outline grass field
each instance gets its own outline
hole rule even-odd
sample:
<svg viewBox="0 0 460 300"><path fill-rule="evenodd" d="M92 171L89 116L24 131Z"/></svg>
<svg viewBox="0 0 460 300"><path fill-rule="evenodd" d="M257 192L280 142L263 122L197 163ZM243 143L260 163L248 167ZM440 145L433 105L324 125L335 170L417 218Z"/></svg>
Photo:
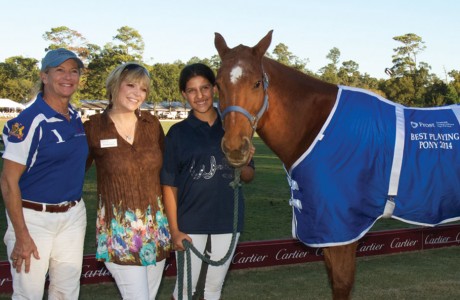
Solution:
<svg viewBox="0 0 460 300"><path fill-rule="evenodd" d="M358 273L353 299L460 299L460 247L358 259ZM256 136L255 141L256 153L254 157L256 168L256 176L253 182L243 187L246 200L245 230L241 236L241 241L272 240L270 239L291 238L291 209L288 203L290 194L284 170L278 158ZM330 299L330 292L327 282L326 273L322 263L310 263L298 265L248 270L239 270L230 272L224 288L223 299ZM85 245L85 253L90 254L95 252L95 214L96 195L95 172L93 167L86 175L84 190L84 197L88 211L88 227ZM113 284L83 285L80 299L119 299L118 291ZM409 227L408 225L394 220L378 221L372 230L383 230ZM158 299L169 299L175 278L165 278L162 283ZM0 233L5 231L5 221L3 201L0 201ZM6 260L5 245L0 242L0 260ZM172 122L163 121L165 132L171 127ZM9 295L0 295L0 299L6 299Z"/></svg>
<svg viewBox="0 0 460 300"><path fill-rule="evenodd" d="M384 256L363 258L358 259L356 282L353 294L353 300L410 300L414 299L427 300L445 300L460 299L460 271L459 266L460 247L452 247L444 249ZM327 281L326 271L322 262L285 266L233 271L229 272L223 291L222 299L229 300L311 300L324 300L331 299L331 293ZM90 300L95 299L120 299L115 284L109 283L94 285L86 285L82 286L80 299ZM175 278L168 277L163 279L157 299L162 300L169 300L174 284Z"/></svg>

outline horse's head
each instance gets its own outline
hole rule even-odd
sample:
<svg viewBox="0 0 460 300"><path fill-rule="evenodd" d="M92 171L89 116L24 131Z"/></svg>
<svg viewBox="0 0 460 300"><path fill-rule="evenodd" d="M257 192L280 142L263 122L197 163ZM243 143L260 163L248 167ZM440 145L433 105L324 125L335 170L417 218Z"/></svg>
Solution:
<svg viewBox="0 0 460 300"><path fill-rule="evenodd" d="M215 33L215 46L222 61L220 69L218 70L216 80L219 91L219 108L225 132L221 145L229 163L235 167L240 167L247 163L252 145L252 137L257 128L259 121L268 107L268 96L267 92L268 84L268 78L263 69L262 63L262 59L270 44L273 30L271 31L253 47L249 47L241 45L231 49L228 47L223 37L219 33Z"/></svg>

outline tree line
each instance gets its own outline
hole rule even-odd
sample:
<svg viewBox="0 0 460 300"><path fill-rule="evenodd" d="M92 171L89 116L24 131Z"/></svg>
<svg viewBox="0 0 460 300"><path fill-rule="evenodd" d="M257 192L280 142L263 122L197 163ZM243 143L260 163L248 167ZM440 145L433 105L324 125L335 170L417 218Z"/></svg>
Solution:
<svg viewBox="0 0 460 300"><path fill-rule="evenodd" d="M368 89L403 105L423 107L460 103L460 71L453 70L445 74L446 78L442 79L431 72L431 66L425 62L417 62L417 56L426 49L423 39L413 32L392 38L401 45L393 50L392 66L385 70L390 79L378 79L359 71L359 64L353 60L341 61L340 49L333 47L326 56L328 64L315 73L308 68L308 59L302 59L290 52L288 46L282 43L277 44L271 53L266 53L269 57L307 74L331 83L357 87ZM90 43L81 33L65 26L59 26L44 33L43 37L49 44L45 51L62 47L72 50L82 59L86 67L82 73L80 88L73 98L73 104L78 107L81 99L105 99L105 81L109 73L119 64L130 61L142 62L152 75L151 86L152 92L146 102L155 103L163 101L183 101L178 86L179 71L187 64L199 62L207 64L215 71L220 67L220 59L217 54L209 58L192 57L186 63L179 60L172 63L158 63L150 65L143 62L144 40L137 30L127 26L119 28L112 41L102 46ZM39 77L39 63L38 59L13 56L0 63L0 98L7 98L20 102L25 102L34 98L38 89Z"/></svg>

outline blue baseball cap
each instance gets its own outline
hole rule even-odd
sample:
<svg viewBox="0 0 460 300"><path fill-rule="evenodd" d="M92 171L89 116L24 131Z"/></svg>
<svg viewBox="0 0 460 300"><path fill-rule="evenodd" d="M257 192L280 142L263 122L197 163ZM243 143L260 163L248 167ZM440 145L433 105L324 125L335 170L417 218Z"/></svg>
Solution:
<svg viewBox="0 0 460 300"><path fill-rule="evenodd" d="M79 68L84 68L84 64L83 63L76 55L76 54L69 50L63 48L59 48L59 49L52 50L48 52L42 60L41 63L41 71L43 72L50 68L56 67L60 65L65 61L69 59L74 59L77 63Z"/></svg>

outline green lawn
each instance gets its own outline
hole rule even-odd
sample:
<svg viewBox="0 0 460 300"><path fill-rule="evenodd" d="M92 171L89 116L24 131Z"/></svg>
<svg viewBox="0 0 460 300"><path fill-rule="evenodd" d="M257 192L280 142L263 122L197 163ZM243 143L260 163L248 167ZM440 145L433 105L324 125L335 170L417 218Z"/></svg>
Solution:
<svg viewBox="0 0 460 300"><path fill-rule="evenodd" d="M357 262L357 272L353 295L353 300L410 300L414 299L423 300L447 300L460 299L460 247L451 247L442 249L411 252L394 255L366 257L359 258ZM322 262L309 263L274 267L230 271L224 285L222 299L231 300L326 300L331 299L331 294L327 279L326 271ZM103 283L101 284L90 284L81 286L80 300L106 300L121 299L114 283ZM163 279L157 298L159 300L170 300L175 277L168 277ZM10 295L0 294L0 299L10 299Z"/></svg>

